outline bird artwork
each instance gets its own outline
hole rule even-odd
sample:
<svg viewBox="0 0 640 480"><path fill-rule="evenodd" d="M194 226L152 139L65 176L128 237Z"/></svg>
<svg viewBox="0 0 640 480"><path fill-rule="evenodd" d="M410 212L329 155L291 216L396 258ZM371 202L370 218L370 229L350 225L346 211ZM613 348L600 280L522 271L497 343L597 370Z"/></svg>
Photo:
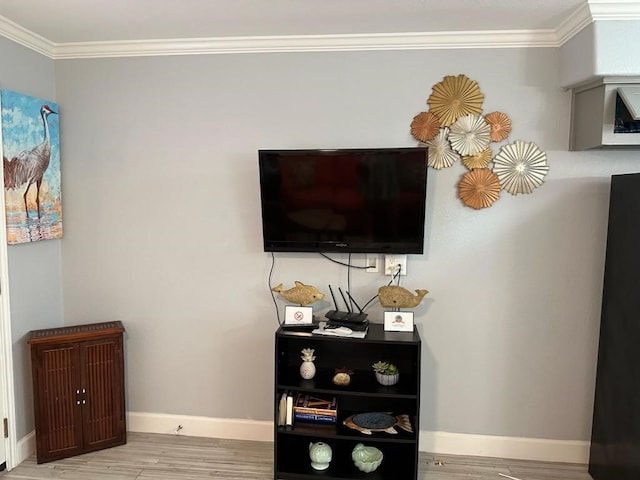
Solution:
<svg viewBox="0 0 640 480"><path fill-rule="evenodd" d="M43 176L50 163L51 151L51 146L49 129L47 117L52 114L58 114L45 103L40 110L44 132L44 137L41 143L30 149L21 151L15 156L9 160L3 156L4 176L4 181L5 189L16 189L26 184L27 185L23 195L25 210L28 217L28 210L27 195L32 185L36 184L36 207L38 218L40 218L40 189L42 182Z"/></svg>
<svg viewBox="0 0 640 480"><path fill-rule="evenodd" d="M58 122L52 123L51 116L58 115L57 107L54 103L13 92L2 91L3 175L4 180L8 238L9 243L19 243L50 238L58 238L62 236L59 173L59 157Z"/></svg>

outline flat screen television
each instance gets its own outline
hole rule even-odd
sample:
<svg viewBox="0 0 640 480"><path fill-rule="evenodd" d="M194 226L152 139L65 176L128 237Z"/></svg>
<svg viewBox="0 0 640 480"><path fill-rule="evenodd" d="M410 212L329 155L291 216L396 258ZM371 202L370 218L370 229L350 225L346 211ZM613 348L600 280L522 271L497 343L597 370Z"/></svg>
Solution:
<svg viewBox="0 0 640 480"><path fill-rule="evenodd" d="M427 148L370 148L365 149L311 150L259 150L259 164L264 252L332 252L418 254L423 253L426 203Z"/></svg>

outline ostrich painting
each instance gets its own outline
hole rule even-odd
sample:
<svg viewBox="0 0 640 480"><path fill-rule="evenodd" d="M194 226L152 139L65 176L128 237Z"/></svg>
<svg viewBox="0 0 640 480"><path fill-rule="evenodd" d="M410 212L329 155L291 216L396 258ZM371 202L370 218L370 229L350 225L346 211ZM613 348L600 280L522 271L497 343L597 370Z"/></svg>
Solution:
<svg viewBox="0 0 640 480"><path fill-rule="evenodd" d="M53 238L61 238L62 234L61 215L58 123L57 118L58 110L55 103L8 91L1 91L2 115L3 174L5 190L5 200L8 243L21 243Z"/></svg>

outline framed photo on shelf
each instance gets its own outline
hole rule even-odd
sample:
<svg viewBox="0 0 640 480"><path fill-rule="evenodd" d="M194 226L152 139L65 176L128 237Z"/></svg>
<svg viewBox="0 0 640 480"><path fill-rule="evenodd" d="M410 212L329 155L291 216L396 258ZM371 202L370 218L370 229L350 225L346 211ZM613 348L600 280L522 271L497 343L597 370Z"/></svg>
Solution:
<svg viewBox="0 0 640 480"><path fill-rule="evenodd" d="M285 315L284 324L288 326L299 325L311 325L313 322L313 311L312 307L303 307L299 306L287 305L285 308Z"/></svg>
<svg viewBox="0 0 640 480"><path fill-rule="evenodd" d="M384 314L384 331L399 331L412 332L414 329L414 316L413 312L391 311L386 311Z"/></svg>

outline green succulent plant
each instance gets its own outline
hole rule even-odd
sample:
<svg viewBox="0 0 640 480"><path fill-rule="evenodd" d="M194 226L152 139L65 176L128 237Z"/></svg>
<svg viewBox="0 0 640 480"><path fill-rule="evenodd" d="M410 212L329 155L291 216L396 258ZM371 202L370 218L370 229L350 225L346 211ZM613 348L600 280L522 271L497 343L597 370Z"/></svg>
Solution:
<svg viewBox="0 0 640 480"><path fill-rule="evenodd" d="M399 373L397 366L393 364L388 362L379 361L371 365L375 372L386 375L394 375Z"/></svg>

